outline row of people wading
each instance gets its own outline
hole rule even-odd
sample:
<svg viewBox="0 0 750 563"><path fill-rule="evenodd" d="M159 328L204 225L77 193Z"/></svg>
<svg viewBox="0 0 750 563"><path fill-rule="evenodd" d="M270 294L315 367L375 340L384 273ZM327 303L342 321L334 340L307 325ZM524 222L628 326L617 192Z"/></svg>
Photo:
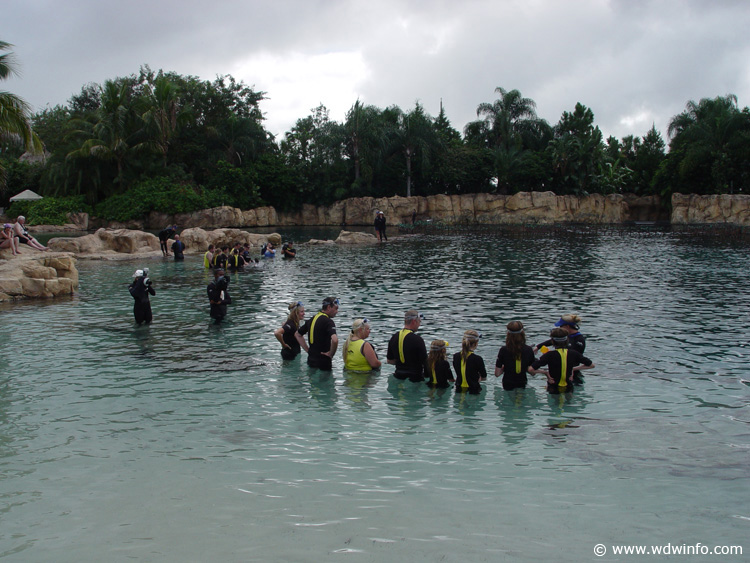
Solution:
<svg viewBox="0 0 750 563"><path fill-rule="evenodd" d="M572 392L575 385L583 384L579 372L596 366L584 354L585 338L579 331L580 316L567 313L556 322L548 340L534 347L527 344L523 324L519 321L511 321L507 326L505 345L500 348L495 365L495 377L502 377L503 388L507 390L523 388L527 385L527 374L543 374L546 378L548 392L555 394ZM464 332L460 351L453 354L452 365L448 360L448 341L432 340L428 350L423 338L416 333L425 317L416 310L408 310L404 316L404 327L390 337L385 361L395 366L394 377L418 383L426 382L429 387L448 388L454 385L456 392L476 394L482 391L481 382L488 378L484 360L476 351L482 335L473 329ZM334 319L338 313L340 302L336 297L328 297L323 300L321 308L313 317L305 320L305 307L301 301L290 303L287 321L273 333L282 346L281 356L288 361L296 358L303 349L307 353L308 366L324 370L330 370L339 345ZM367 318L354 319L351 330L341 349L345 368L354 371L378 370L382 364L374 347L367 339L370 333L370 324Z"/></svg>

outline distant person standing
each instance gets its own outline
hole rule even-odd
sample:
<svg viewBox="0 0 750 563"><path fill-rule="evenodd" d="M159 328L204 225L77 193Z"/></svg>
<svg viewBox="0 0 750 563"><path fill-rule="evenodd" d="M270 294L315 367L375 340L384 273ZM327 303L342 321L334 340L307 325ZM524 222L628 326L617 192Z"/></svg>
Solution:
<svg viewBox="0 0 750 563"><path fill-rule="evenodd" d="M292 258L296 257L296 251L293 241L286 242L282 246L282 258Z"/></svg>
<svg viewBox="0 0 750 563"><path fill-rule="evenodd" d="M221 268L217 268L214 272L215 279L207 285L207 293L210 304L210 315L214 320L216 324L220 324L227 314L227 305L232 303L231 298L228 292L228 287L230 279L229 276L225 276L225 271Z"/></svg>
<svg viewBox="0 0 750 563"><path fill-rule="evenodd" d="M408 379L413 382L424 382L425 367L427 356L426 346L422 337L416 334L424 317L417 310L408 310L404 316L404 328L394 334L389 341L386 358L388 363L396 366L394 376L400 380Z"/></svg>
<svg viewBox="0 0 750 563"><path fill-rule="evenodd" d="M173 237L176 233L177 225L172 225L167 227L158 233L158 237L160 242L160 246L163 254L163 256L170 256L168 245L168 240Z"/></svg>
<svg viewBox="0 0 750 563"><path fill-rule="evenodd" d="M214 251L214 244L210 244L207 251L204 255L204 268L208 269L212 267Z"/></svg>
<svg viewBox="0 0 750 563"><path fill-rule="evenodd" d="M340 301L334 297L328 297L323 300L321 310L296 331L295 336L301 347L308 353L307 362L308 366L328 371L332 370L332 361L338 347L338 338L334 321L332 320L338 312ZM304 336L308 334L309 345L305 341Z"/></svg>
<svg viewBox="0 0 750 563"><path fill-rule="evenodd" d="M151 281L148 277L148 269L139 269L134 272L133 281L128 287L129 291L135 302L133 311L135 320L138 325L143 323L150 324L152 320L152 311L151 309L149 295L155 295L155 290L152 285Z"/></svg>
<svg viewBox="0 0 750 563"><path fill-rule="evenodd" d="M180 235L176 234L174 236L175 242L171 245L171 249L174 256L175 261L180 260L184 260L184 251L186 247L184 243L180 239Z"/></svg>
<svg viewBox="0 0 750 563"><path fill-rule="evenodd" d="M377 211L376 216L374 222L374 226L379 243L384 240L387 241L386 230L386 220L383 211Z"/></svg>

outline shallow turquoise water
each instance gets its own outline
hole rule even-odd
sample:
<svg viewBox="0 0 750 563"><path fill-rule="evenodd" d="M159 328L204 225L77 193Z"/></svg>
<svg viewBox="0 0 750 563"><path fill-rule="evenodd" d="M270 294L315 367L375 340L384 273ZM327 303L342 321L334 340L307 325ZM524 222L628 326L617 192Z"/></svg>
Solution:
<svg viewBox="0 0 750 563"><path fill-rule="evenodd" d="M195 256L178 265L171 261L123 262L80 261L80 293L74 298L0 306L8 333L0 355L0 558L16 561L401 561L592 561L595 544L741 545L750 552L750 421L748 351L750 260L745 243L726 236L645 228L619 229L570 228L406 237L376 248L305 246L295 261L276 260L232 278L229 318L221 327L210 326L204 288L210 279ZM415 307L424 313L423 338L446 338L455 352L465 328L484 333L478 352L492 366L509 319L523 319L531 344L541 341L561 312L574 310L583 315L588 354L597 366L572 398L548 397L539 377L524 392L505 392L492 376L481 396L462 397L393 379L390 365L372 376L344 374L340 356L330 374L309 370L301 359L283 363L272 331L284 321L287 301L302 299L312 313L325 295L336 295L343 301L336 321L342 338L354 317L367 315L373 327L371 338L383 357L388 337L400 327L404 309ZM150 266L156 289L153 326L135 328L127 285L135 267ZM608 555L597 560L639 560ZM304 230L290 235L304 242Z"/></svg>

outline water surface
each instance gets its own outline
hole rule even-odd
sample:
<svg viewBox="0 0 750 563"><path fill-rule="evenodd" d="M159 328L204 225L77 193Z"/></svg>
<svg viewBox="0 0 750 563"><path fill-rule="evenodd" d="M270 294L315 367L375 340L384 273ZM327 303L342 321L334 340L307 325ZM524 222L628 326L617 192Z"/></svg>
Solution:
<svg viewBox="0 0 750 563"><path fill-rule="evenodd" d="M750 267L746 244L729 236L649 228L567 228L544 230L508 229L492 232L408 236L374 248L304 245L311 231L290 231L300 247L297 260L264 261L264 267L232 276L230 316L220 328L210 324L201 259L112 262L79 261L80 291L74 298L0 306L7 336L0 357L0 557L12 561L401 561L591 561L595 544L667 544L742 545L749 533L750 374L747 369ZM337 323L342 339L355 316L368 316L374 329L370 338L383 358L388 337L402 325L403 311L414 306L424 313L423 338L446 338L456 352L464 329L473 328L483 333L478 352L492 368L508 320L523 319L531 343L541 342L562 312L579 311L588 340L586 354L598 365L572 397L548 396L539 377L525 390L507 393L492 376L480 396L460 396L393 379L390 365L371 375L346 374L339 355L330 374L308 369L302 359L284 363L272 331L284 321L287 302L301 299L312 313L327 294L342 301ZM135 328L127 286L134 269L148 265L158 294L152 299L154 324Z"/></svg>

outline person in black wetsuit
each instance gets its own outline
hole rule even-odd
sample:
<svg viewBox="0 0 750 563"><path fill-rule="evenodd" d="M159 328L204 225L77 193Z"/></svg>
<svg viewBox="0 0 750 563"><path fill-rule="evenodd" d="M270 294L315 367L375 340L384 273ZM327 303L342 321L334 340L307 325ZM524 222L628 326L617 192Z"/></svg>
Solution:
<svg viewBox="0 0 750 563"><path fill-rule="evenodd" d="M386 220L383 211L377 211L376 216L374 221L374 225L376 232L377 237L379 242L382 242L383 240L387 241L386 230Z"/></svg>
<svg viewBox="0 0 750 563"><path fill-rule="evenodd" d="M422 382L425 378L425 365L427 358L426 346L422 337L416 334L424 317L416 310L410 310L405 313L404 320L404 328L394 334L389 341L386 358L388 363L396 366L394 376L400 380L408 379L413 382Z"/></svg>
<svg viewBox="0 0 750 563"><path fill-rule="evenodd" d="M532 373L543 373L547 378L547 391L552 394L568 393L573 392L573 377L576 372L595 367L592 361L575 350L568 348L568 334L564 328L560 327L552 330L550 334L555 350L547 352L534 362L529 370ZM548 370L540 370L544 366L548 366Z"/></svg>
<svg viewBox="0 0 750 563"><path fill-rule="evenodd" d="M456 373L455 386L456 393L466 392L473 394L481 393L482 389L480 382L486 380L486 371L484 362L481 357L474 353L481 337L477 331L473 330L468 330L464 332L462 343L462 351L454 354L453 361L453 366Z"/></svg>
<svg viewBox="0 0 750 563"><path fill-rule="evenodd" d="M175 234L177 229L177 225L172 225L167 227L158 233L158 237L160 242L161 249L164 256L170 256L169 249L167 244L169 239Z"/></svg>
<svg viewBox="0 0 750 563"><path fill-rule="evenodd" d="M296 251L293 241L289 241L289 242L282 244L282 258L296 258Z"/></svg>
<svg viewBox="0 0 750 563"><path fill-rule="evenodd" d="M134 280L128 287L129 291L135 302L133 311L135 320L138 325L143 323L150 324L152 320L152 311L151 309L149 295L155 295L155 289L153 288L151 280L147 277L148 269L139 270L134 273Z"/></svg>
<svg viewBox="0 0 750 563"><path fill-rule="evenodd" d="M501 347L498 353L495 370L495 377L503 376L502 383L503 389L508 390L525 387L527 383L527 373L529 366L536 360L532 347L526 344L525 332L523 325L520 321L511 321L507 326L506 341L505 346Z"/></svg>
<svg viewBox="0 0 750 563"><path fill-rule="evenodd" d="M328 371L332 370L332 360L335 355L338 345L338 338L335 324L333 320L339 309L339 300L334 297L328 297L323 300L321 309L318 313L295 332L295 337L301 346L308 354L307 362L308 366ZM309 345L305 342L304 335L308 333Z"/></svg>
<svg viewBox="0 0 750 563"><path fill-rule="evenodd" d="M207 287L207 294L210 304L210 315L214 320L216 324L220 324L227 314L227 305L231 303L231 298L228 292L228 287L230 279L229 276L225 276L225 271L218 267L214 272L215 278Z"/></svg>
<svg viewBox="0 0 750 563"><path fill-rule="evenodd" d="M295 332L299 329L300 324L304 318L305 314L305 309L302 301L299 301L288 304L289 313L286 322L273 333L282 346L281 354L283 359L288 360L294 359L300 353L301 347L295 336Z"/></svg>
<svg viewBox="0 0 750 563"><path fill-rule="evenodd" d="M574 313L563 315L553 326L563 328L568 336L568 347L584 355L586 345L586 339L584 335L580 333L579 325L582 320L581 317ZM553 345L552 339L549 339L544 342L536 346L534 350L535 352L544 346L549 347Z"/></svg>
<svg viewBox="0 0 750 563"><path fill-rule="evenodd" d="M448 342L441 340L432 340L426 364L427 385L432 388L444 389L450 387L450 383L454 382L453 373L451 369L450 364L446 359Z"/></svg>
<svg viewBox="0 0 750 563"><path fill-rule="evenodd" d="M180 239L180 235L176 234L174 236L175 242L171 245L171 249L175 260L184 260L184 256L185 244Z"/></svg>

